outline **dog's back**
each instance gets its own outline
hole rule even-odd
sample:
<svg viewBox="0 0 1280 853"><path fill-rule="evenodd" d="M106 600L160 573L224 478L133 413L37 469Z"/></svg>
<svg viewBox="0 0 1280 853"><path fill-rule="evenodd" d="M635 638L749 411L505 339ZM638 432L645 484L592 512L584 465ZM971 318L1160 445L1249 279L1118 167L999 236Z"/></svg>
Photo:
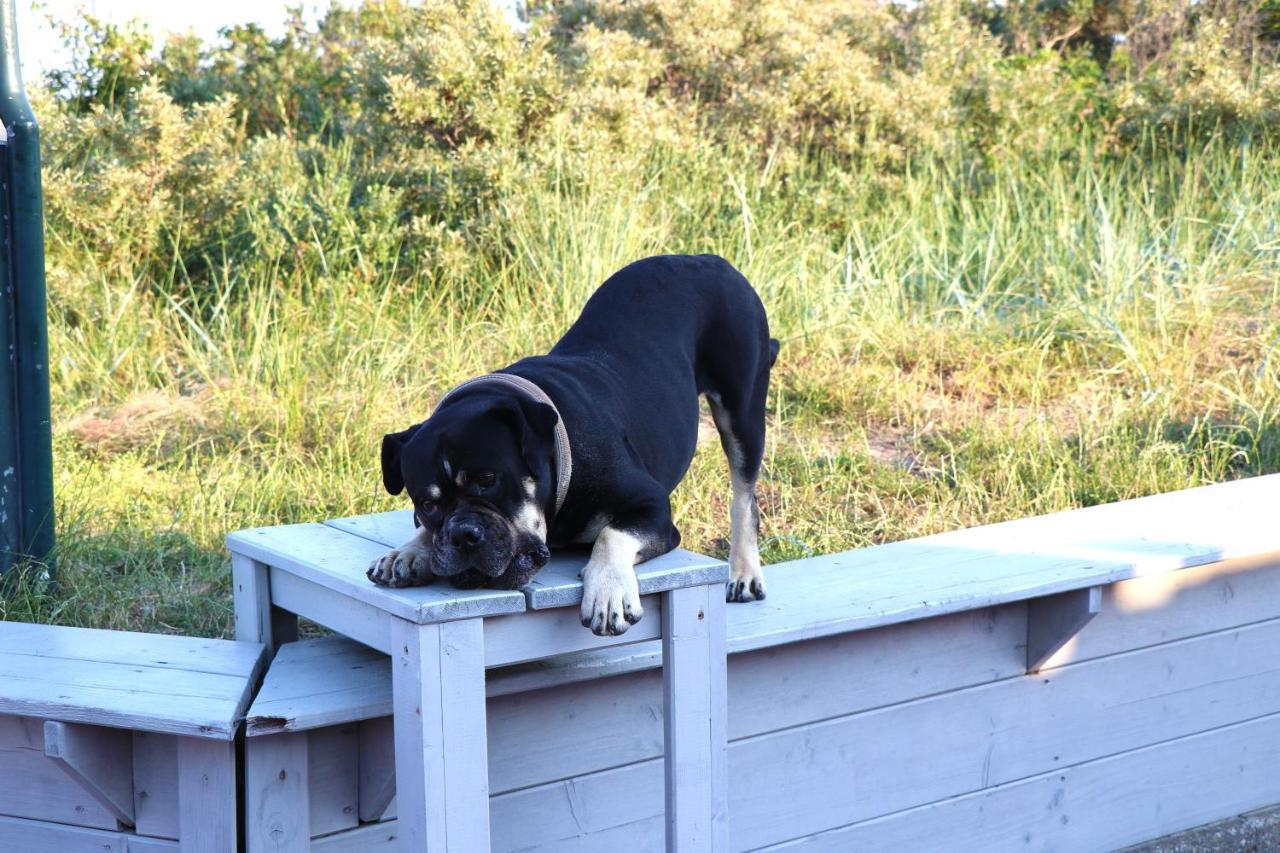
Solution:
<svg viewBox="0 0 1280 853"><path fill-rule="evenodd" d="M696 440L699 393L718 400L745 385L767 384L768 369L776 353L776 342L771 342L763 304L747 280L727 261L716 255L674 255L646 258L628 265L605 281L585 305L580 317L550 352L546 361L570 360L580 369L585 362L602 369L609 381L598 383L594 393L607 398L610 411L621 415L634 450L658 480L671 489L679 482L692 458Z"/></svg>

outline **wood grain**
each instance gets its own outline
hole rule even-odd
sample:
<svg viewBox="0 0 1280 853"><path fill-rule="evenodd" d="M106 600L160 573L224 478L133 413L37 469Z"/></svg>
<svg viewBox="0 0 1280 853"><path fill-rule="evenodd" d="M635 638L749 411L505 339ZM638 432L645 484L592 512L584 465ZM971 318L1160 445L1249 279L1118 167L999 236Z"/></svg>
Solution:
<svg viewBox="0 0 1280 853"><path fill-rule="evenodd" d="M21 715L131 729L224 739L233 737L258 671L265 658L262 644L0 622L0 714Z"/></svg>
<svg viewBox="0 0 1280 853"><path fill-rule="evenodd" d="M284 571L338 593L351 600L419 624L524 611L525 595L514 591L480 590L456 590L446 584L395 589L375 585L364 575L369 564L388 550L385 546L324 524L311 523L252 529L229 534L226 547L233 553L246 556L272 567L273 572Z"/></svg>

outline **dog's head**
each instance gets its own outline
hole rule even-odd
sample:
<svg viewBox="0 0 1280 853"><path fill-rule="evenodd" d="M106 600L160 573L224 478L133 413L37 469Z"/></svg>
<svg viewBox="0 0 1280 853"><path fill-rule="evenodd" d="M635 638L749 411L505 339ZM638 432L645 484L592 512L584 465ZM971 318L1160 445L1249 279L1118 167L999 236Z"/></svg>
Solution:
<svg viewBox="0 0 1280 853"><path fill-rule="evenodd" d="M432 572L461 584L514 588L525 584L548 560L546 515L555 491L553 464L557 415L552 407L516 394L478 390L449 401L423 423L383 438L381 461L385 487L393 495L405 490L413 503L416 523L430 533L433 543Z"/></svg>

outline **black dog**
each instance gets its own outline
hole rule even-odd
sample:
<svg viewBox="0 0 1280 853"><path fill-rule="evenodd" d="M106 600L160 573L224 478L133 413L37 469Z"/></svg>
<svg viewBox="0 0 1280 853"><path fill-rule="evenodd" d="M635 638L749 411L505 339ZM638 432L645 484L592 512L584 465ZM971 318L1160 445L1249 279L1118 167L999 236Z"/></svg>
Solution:
<svg viewBox="0 0 1280 853"><path fill-rule="evenodd" d="M697 442L700 393L706 396L729 463L732 485L729 601L749 601L766 597L758 552L758 513L755 488L764 449L766 396L778 342L770 338L764 307L746 279L723 258L704 255L655 257L632 263L605 282L587 302L578 320L547 355L531 357L453 389L424 423L383 438L382 467L385 486L394 495L407 488L420 529L412 541L374 562L367 574L375 583L393 586L420 585L446 575L457 585L515 588L528 582L549 559L548 546L595 543L583 576L582 622L598 635L622 634L643 615L633 566L677 547L681 536L672 523L669 496L690 465Z"/></svg>

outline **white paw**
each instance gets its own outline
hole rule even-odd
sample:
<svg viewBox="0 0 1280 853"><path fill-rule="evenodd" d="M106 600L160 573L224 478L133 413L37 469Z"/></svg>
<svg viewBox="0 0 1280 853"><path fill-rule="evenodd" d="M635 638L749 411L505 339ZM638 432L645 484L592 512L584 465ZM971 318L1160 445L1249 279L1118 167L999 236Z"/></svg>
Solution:
<svg viewBox="0 0 1280 853"><path fill-rule="evenodd" d="M371 563L366 575L376 585L394 587L403 587L430 584L435 578L430 569L430 551L424 548L407 546L390 551Z"/></svg>
<svg viewBox="0 0 1280 853"><path fill-rule="evenodd" d="M726 602L748 602L766 599L766 589L762 570L757 559L753 561L745 560L731 560L731 576L726 585Z"/></svg>
<svg viewBox="0 0 1280 853"><path fill-rule="evenodd" d="M582 624L598 636L616 636L625 633L630 626L640 621L643 614L635 571L631 568L621 568L604 565L593 565L589 563L582 572L584 594L580 614Z"/></svg>

